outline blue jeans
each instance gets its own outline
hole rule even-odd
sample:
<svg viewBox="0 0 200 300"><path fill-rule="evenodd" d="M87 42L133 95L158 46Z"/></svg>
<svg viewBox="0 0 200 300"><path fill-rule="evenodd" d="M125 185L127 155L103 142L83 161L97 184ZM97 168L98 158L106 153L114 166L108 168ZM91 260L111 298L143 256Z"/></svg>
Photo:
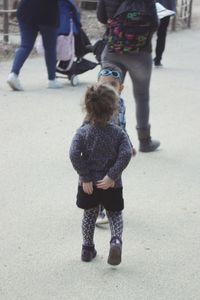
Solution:
<svg viewBox="0 0 200 300"><path fill-rule="evenodd" d="M56 65L56 48L57 32L57 28L44 25L27 24L19 20L19 25L21 38L21 42L20 46L16 52L13 64L11 71L18 75L24 63L25 62L34 46L38 33L40 32L42 36L45 53L45 59L48 75L48 79L51 80L55 79Z"/></svg>

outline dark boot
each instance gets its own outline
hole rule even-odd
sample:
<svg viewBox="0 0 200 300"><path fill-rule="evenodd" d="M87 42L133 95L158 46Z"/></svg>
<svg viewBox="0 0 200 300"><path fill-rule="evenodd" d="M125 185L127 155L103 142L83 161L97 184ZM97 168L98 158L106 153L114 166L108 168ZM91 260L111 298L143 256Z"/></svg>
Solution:
<svg viewBox="0 0 200 300"><path fill-rule="evenodd" d="M139 151L142 152L152 152L156 150L160 145L160 142L156 140L152 140L150 134L150 126L146 128L137 128L138 135L139 141Z"/></svg>
<svg viewBox="0 0 200 300"><path fill-rule="evenodd" d="M154 58L154 65L157 67L163 67L163 64L162 66L161 60Z"/></svg>
<svg viewBox="0 0 200 300"><path fill-rule="evenodd" d="M113 265L119 265L121 262L122 243L120 239L116 237L113 237L110 242L110 249L109 253L108 260L107 259L108 264Z"/></svg>
<svg viewBox="0 0 200 300"><path fill-rule="evenodd" d="M96 257L97 251L96 251L94 246L87 246L83 245L82 247L81 258L82 261L89 262Z"/></svg>

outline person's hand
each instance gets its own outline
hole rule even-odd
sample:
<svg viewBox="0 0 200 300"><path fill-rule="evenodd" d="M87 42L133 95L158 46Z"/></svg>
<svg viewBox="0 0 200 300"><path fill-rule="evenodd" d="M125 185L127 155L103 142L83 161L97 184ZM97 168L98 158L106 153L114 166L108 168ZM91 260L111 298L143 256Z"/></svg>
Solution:
<svg viewBox="0 0 200 300"><path fill-rule="evenodd" d="M93 183L91 182L83 182L82 184L83 190L84 192L90 195L93 193Z"/></svg>
<svg viewBox="0 0 200 300"><path fill-rule="evenodd" d="M98 181L96 185L97 187L97 188L105 190L109 188L113 188L115 184L115 182L110 178L109 177L107 174L103 179Z"/></svg>

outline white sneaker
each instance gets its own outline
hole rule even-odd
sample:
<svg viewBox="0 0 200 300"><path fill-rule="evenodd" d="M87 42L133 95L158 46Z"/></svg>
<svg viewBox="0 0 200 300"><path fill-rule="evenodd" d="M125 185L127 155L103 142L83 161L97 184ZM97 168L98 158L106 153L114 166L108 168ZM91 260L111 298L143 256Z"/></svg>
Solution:
<svg viewBox="0 0 200 300"><path fill-rule="evenodd" d="M56 80L58 79L53 79L55 80L49 80L48 83L48 88L53 89L57 89L62 88L62 85Z"/></svg>
<svg viewBox="0 0 200 300"><path fill-rule="evenodd" d="M8 77L7 82L11 88L15 91L23 91L23 89L19 80L18 76L14 73L12 73L14 72L10 73Z"/></svg>
<svg viewBox="0 0 200 300"><path fill-rule="evenodd" d="M107 216L104 212L100 212L100 214L99 214L97 219L96 222L96 226L100 226L106 224L110 223L109 222Z"/></svg>

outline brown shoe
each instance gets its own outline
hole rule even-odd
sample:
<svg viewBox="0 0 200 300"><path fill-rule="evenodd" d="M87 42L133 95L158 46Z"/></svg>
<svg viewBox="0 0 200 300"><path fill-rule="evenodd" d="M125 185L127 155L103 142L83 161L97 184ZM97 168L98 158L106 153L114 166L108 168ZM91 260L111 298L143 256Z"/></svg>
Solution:
<svg viewBox="0 0 200 300"><path fill-rule="evenodd" d="M113 237L110 242L110 249L109 253L108 260L107 259L108 264L113 265L119 265L121 262L122 245L122 240L117 237Z"/></svg>

